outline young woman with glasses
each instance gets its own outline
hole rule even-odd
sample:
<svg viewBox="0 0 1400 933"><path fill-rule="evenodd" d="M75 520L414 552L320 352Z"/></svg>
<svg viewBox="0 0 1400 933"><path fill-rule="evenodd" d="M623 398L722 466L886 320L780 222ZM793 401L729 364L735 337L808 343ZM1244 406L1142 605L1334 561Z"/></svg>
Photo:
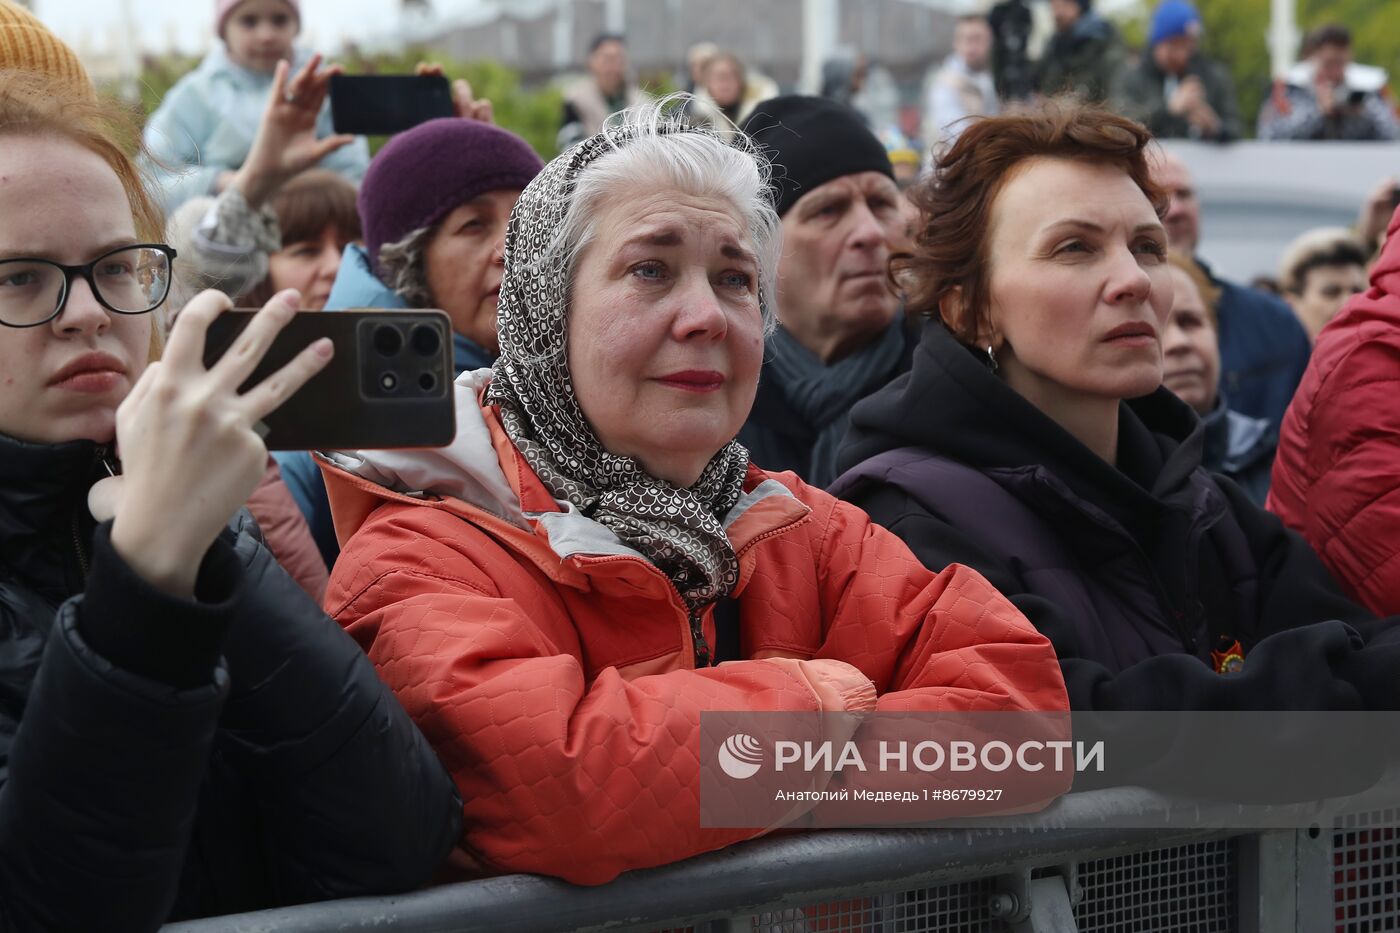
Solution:
<svg viewBox="0 0 1400 933"><path fill-rule="evenodd" d="M246 518L230 520L261 477L267 454L254 426L326 363L330 347L313 344L283 370L240 395L237 391L295 308L295 292L274 297L224 358L207 370L201 361L205 330L230 301L206 292L187 305L160 354L150 313L166 299L176 251L156 241L162 225L110 115L93 99L41 78L0 71L0 929L151 930L171 918L231 912L307 900L402 890L426 883L458 835L460 804L446 772L358 648L274 563Z"/></svg>

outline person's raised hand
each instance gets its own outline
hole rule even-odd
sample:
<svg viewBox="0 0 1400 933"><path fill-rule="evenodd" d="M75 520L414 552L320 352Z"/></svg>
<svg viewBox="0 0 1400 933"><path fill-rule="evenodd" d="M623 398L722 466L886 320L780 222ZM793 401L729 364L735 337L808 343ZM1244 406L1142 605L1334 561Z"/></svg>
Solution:
<svg viewBox="0 0 1400 933"><path fill-rule="evenodd" d="M328 364L334 349L329 339L318 340L301 351L291 362L242 394L238 390L258 366L276 336L292 318L300 297L294 289L280 293L267 303L214 365L206 369L203 360L206 334L212 321L232 305L228 297L213 290L203 292L185 306L174 326L162 360L151 364L117 410L116 429L123 474L96 483L88 501L99 520L114 512L111 545L128 565L152 586L185 599L193 594L199 565L213 541L263 478L268 454L258 430L261 421Z"/></svg>
<svg viewBox="0 0 1400 933"><path fill-rule="evenodd" d="M476 100L469 81L460 78L452 81L452 96L455 112L458 117L478 120L487 123L494 123L493 105L489 99ZM445 76L443 66L435 63L421 62L415 67L415 74L422 76Z"/></svg>
<svg viewBox="0 0 1400 933"><path fill-rule="evenodd" d="M257 208L267 201L279 188L297 174L316 165L328 155L354 141L352 135L338 134L318 139L316 135L317 121L329 91L331 77L343 71L337 64L322 68L319 53L294 75L290 76L290 65L284 61L278 63L263 116L248 156L232 181L253 208Z"/></svg>
<svg viewBox="0 0 1400 933"><path fill-rule="evenodd" d="M1188 120L1199 129L1205 137L1214 137L1219 133L1221 126L1220 118L1212 106L1206 101L1202 99L1192 108L1188 115Z"/></svg>
<svg viewBox="0 0 1400 933"><path fill-rule="evenodd" d="M1203 86L1198 77L1191 75L1180 81L1167 102L1168 111L1174 115L1181 116L1188 116L1203 97Z"/></svg>
<svg viewBox="0 0 1400 933"><path fill-rule="evenodd" d="M1220 117L1209 102L1204 83L1199 76L1191 75L1182 80L1173 96L1172 103L1169 108L1173 113L1183 117L1205 137L1213 137L1219 132L1221 125Z"/></svg>
<svg viewBox="0 0 1400 933"><path fill-rule="evenodd" d="M1370 249L1375 249L1388 228L1390 221L1396 210L1396 194L1400 187L1400 179L1394 176L1388 176L1375 186L1367 196L1360 209L1356 227L1357 233Z"/></svg>

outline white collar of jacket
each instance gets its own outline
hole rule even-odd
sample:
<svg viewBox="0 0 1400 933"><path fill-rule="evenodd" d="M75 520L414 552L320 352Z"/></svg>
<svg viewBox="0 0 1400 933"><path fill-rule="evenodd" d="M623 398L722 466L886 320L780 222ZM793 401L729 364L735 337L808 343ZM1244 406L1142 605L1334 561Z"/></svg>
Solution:
<svg viewBox="0 0 1400 933"><path fill-rule="evenodd" d="M1388 84L1388 73L1384 68L1352 62L1346 66L1344 77L1345 86L1352 91L1369 92L1379 92ZM1313 84L1313 76L1316 66L1312 61L1304 61L1296 64L1286 73L1285 82L1290 85L1302 88L1311 88Z"/></svg>

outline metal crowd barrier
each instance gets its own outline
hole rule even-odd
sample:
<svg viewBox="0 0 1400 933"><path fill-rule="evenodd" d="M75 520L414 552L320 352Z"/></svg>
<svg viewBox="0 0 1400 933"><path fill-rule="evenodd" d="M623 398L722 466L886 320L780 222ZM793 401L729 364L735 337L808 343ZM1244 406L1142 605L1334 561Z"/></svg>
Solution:
<svg viewBox="0 0 1400 933"><path fill-rule="evenodd" d="M399 897L343 900L169 925L166 933L329 933L333 931L399 931L403 933L456 933L460 931L693 930L697 933L806 933L811 930L874 933L1091 933L1142 931L1256 933L1400 930L1400 808L1344 817L1335 826L1293 830L1244 831L1201 828L1111 829L1112 817L1129 812L1140 818L1166 812L1169 801L1145 790L1118 788L1062 797L1053 819L1029 818L1027 828L836 831L787 834L755 841L665 867L627 873L608 885L586 888L535 876L517 875L446 886Z"/></svg>

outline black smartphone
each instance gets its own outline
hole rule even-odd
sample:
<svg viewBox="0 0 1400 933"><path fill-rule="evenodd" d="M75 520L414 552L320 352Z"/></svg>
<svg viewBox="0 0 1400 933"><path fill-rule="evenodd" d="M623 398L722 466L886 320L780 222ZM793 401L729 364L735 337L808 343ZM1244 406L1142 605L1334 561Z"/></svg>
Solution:
<svg viewBox="0 0 1400 933"><path fill-rule="evenodd" d="M1392 187L1390 206L1393 211L1400 207L1400 185L1396 185Z"/></svg>
<svg viewBox="0 0 1400 933"><path fill-rule="evenodd" d="M358 135L387 135L402 132L428 120L455 115L450 85L446 77L438 75L373 75L367 76L333 75L330 81L331 113L335 132Z"/></svg>
<svg viewBox="0 0 1400 933"><path fill-rule="evenodd" d="M299 311L280 333L241 390L245 391L288 363L309 344L324 336L334 341L334 359L264 420L268 450L348 450L447 446L455 438L455 420L450 321L442 311L367 311L329 312ZM205 366L213 366L257 312L231 309L215 319L207 334L204 355Z"/></svg>

